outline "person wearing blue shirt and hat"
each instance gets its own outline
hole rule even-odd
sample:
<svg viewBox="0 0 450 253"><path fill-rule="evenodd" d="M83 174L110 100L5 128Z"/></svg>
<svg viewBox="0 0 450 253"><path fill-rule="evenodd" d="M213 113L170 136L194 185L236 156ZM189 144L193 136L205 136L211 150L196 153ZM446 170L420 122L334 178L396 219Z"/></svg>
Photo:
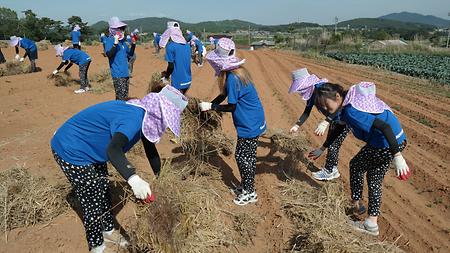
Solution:
<svg viewBox="0 0 450 253"><path fill-rule="evenodd" d="M83 93L90 90L90 86L88 76L88 72L91 61L91 57L86 53L80 49L70 48L64 47L60 44L55 46L55 48L57 57L62 57L62 61L60 65L51 74L56 75L63 66L67 65L64 71L68 71L73 64L79 65L80 85L81 83L80 89L73 91L77 94Z"/></svg>
<svg viewBox="0 0 450 253"><path fill-rule="evenodd" d="M161 74L163 74L162 81L167 84L169 83L169 77L171 85L185 94L190 87L192 82L191 69L191 52L189 44L187 43L177 22L168 22L166 31L161 35L161 39L159 45L161 48L165 48L165 59L168 63L167 70Z"/></svg>
<svg viewBox="0 0 450 253"><path fill-rule="evenodd" d="M37 72L36 61L38 58L38 50L36 45L34 41L30 40L30 39L13 36L10 39L9 44L11 47L15 47L15 50L16 54L15 59L21 61L19 62L23 62L26 57L28 57L30 61L31 65L31 72ZM19 47L21 47L25 50L25 54L21 58L19 55Z"/></svg>
<svg viewBox="0 0 450 253"><path fill-rule="evenodd" d="M235 153L235 157L241 177L241 184L235 189L236 197L233 201L237 205L246 205L250 203L254 203L258 200L254 184L256 169L256 154L258 139L266 130L266 124L263 107L256 90L249 72L242 65L246 62L236 57L236 48L234 43L231 39L223 38L219 41L217 49L209 53L206 58L215 71L216 76L218 76L218 83L221 94L215 98L212 102L202 102L198 105L202 111L212 110L232 113L233 122L237 132L237 143ZM220 105L227 97L229 103L225 105Z"/></svg>
<svg viewBox="0 0 450 253"><path fill-rule="evenodd" d="M129 72L128 59L134 55L135 48L136 44L135 37L132 37L132 43L131 48L127 46L125 32L126 24L120 21L119 17L112 17L109 21L109 37L105 38L104 43L104 49L105 53L108 58L112 77L115 90L116 100L125 100L128 98L129 90Z"/></svg>
<svg viewBox="0 0 450 253"><path fill-rule="evenodd" d="M159 43L161 39L161 35L158 33L154 32L153 34L154 40L153 39L153 44L155 48L155 54L159 54L161 47L160 48Z"/></svg>
<svg viewBox="0 0 450 253"><path fill-rule="evenodd" d="M73 48L77 49L81 49L81 29L79 25L75 25L73 29L70 34L71 36L71 37Z"/></svg>

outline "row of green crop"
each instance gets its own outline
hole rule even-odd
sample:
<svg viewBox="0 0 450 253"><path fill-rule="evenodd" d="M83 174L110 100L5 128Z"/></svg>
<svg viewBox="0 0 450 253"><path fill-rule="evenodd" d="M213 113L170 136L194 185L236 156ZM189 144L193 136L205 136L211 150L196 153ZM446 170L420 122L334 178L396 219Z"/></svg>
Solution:
<svg viewBox="0 0 450 253"><path fill-rule="evenodd" d="M429 79L446 84L450 84L450 57L448 56L429 55L399 54L373 53L348 53L336 52L334 53L327 53L327 56L347 63L374 66L410 76Z"/></svg>

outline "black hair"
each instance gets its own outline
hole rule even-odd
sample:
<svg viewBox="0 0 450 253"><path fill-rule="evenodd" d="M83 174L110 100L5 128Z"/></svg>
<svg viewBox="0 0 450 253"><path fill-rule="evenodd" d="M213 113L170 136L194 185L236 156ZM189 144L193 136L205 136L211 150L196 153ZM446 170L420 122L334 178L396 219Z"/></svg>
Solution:
<svg viewBox="0 0 450 253"><path fill-rule="evenodd" d="M336 94L338 94L344 99L347 94L347 90L344 90L344 89L341 85L333 83L324 83L318 88L314 89L315 105L319 108L324 108L326 104L326 102L325 104L326 99L330 99L334 101L336 101Z"/></svg>

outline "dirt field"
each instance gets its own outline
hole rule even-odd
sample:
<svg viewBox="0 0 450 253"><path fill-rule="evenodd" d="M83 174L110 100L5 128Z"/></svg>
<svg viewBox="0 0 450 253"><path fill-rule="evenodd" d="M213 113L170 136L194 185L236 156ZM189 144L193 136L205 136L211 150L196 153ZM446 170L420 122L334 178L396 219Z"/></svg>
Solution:
<svg viewBox="0 0 450 253"><path fill-rule="evenodd" d="M329 60L317 60L304 58L288 52L262 51L241 51L240 55L247 59L246 67L250 70L263 103L269 128L289 129L303 111L304 103L298 95L288 95L287 91L291 80L290 71L306 66L310 72L346 86L362 81L375 81L378 95L394 109L400 120L408 137L409 144L404 154L407 161L413 168L413 174L408 182L399 181L391 170L384 180L384 193L380 226L381 230L380 240L398 241L399 245L408 252L450 252L450 178L449 174L450 152L450 89L405 76L371 68L351 65ZM54 50L39 51L38 66L44 70L38 73L0 78L0 170L5 170L19 164L29 168L33 174L46 177L51 183L67 181L52 158L49 142L53 133L64 121L83 108L102 101L114 99L114 91L101 94L74 94L75 87L56 87L45 77L59 65L59 58L55 57ZM258 169L256 179L259 201L255 206L237 207L231 204L232 194L224 201L230 202L226 211L247 210L261 218L253 244L244 248L239 248L239 252L278 252L286 249L293 229L290 222L281 209L278 186L283 177L276 158L268 158L269 149L263 145L258 150ZM15 230L8 233L7 244L4 237L0 238L0 252L87 252L82 224L75 211L71 210L49 223ZM138 47L133 77L131 81L130 96L142 97L153 72L165 70L166 65L161 57L153 56L153 50ZM202 69L192 65L193 85L188 95L206 99L213 99L218 93L212 68L206 64ZM350 135L346 140L341 151L339 168L347 190L349 177L348 162L363 144ZM320 145L325 138L314 136L313 131L323 117L314 109L310 118L302 128L314 145ZM88 47L87 51L93 59L90 69L90 75L107 68L107 59L101 56L101 47ZM224 159L223 178L225 183L236 182L239 175L233 157ZM127 204L118 215L118 220L126 228L127 221L133 218L133 205ZM164 139L158 148L162 157L171 157L175 155L172 151L176 146ZM224 120L227 133L235 139L235 134L229 114ZM150 172L149 164L144 159L136 165L140 172ZM12 49L2 51L9 60L14 57ZM71 70L73 76L78 77L78 69L75 65ZM318 166L323 165L324 157L314 163ZM312 173L301 166L306 176ZM261 138L262 145L268 140ZM303 180L312 180L307 176Z"/></svg>

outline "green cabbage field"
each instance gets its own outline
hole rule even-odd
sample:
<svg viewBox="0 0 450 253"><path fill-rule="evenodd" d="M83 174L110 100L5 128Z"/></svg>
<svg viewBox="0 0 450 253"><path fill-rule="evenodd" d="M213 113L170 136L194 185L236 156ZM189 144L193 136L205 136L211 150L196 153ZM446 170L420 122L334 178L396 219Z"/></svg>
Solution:
<svg viewBox="0 0 450 253"><path fill-rule="evenodd" d="M433 80L445 84L450 84L450 56L429 55L407 54L370 53L348 53L336 52L334 53L328 53L327 56L338 60L353 64L368 65L386 69L395 72L411 76Z"/></svg>

